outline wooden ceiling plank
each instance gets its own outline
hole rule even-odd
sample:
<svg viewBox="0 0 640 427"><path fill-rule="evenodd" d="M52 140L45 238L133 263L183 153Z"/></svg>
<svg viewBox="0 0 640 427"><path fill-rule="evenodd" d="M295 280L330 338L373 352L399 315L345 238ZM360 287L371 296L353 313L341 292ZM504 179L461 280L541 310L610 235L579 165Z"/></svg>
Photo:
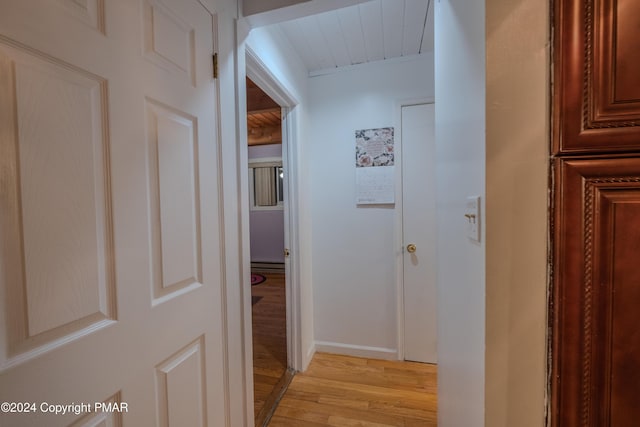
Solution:
<svg viewBox="0 0 640 427"><path fill-rule="evenodd" d="M430 0L427 15L427 20L423 32L422 40L421 44L420 53L429 52L434 52L434 0Z"/></svg>
<svg viewBox="0 0 640 427"><path fill-rule="evenodd" d="M252 113L247 115L247 122L249 127L272 126L281 126L281 121L280 114L272 113Z"/></svg>
<svg viewBox="0 0 640 427"><path fill-rule="evenodd" d="M248 146L268 145L277 144L281 144L281 141L275 141L277 142L269 141L263 141L259 140L251 141L251 139L248 143Z"/></svg>
<svg viewBox="0 0 640 427"><path fill-rule="evenodd" d="M315 55L308 44L306 39L300 35L304 34L305 29L300 26L298 20L284 22L280 25L287 37L302 60L308 70L319 69L319 65Z"/></svg>
<svg viewBox="0 0 640 427"><path fill-rule="evenodd" d="M369 0L344 8L279 24L284 34L289 40L311 74L321 71L330 71L333 66L338 68L363 63L406 56L411 56L426 52L432 52L434 47L433 25L434 21L434 0ZM333 59L334 66L329 63L329 56Z"/></svg>
<svg viewBox="0 0 640 427"><path fill-rule="evenodd" d="M261 126L263 127L252 128L248 128L248 145L274 144L282 142L282 134L280 126Z"/></svg>
<svg viewBox="0 0 640 427"><path fill-rule="evenodd" d="M251 88L247 87L247 111L252 111L267 110L276 108L280 108L274 101L259 88Z"/></svg>
<svg viewBox="0 0 640 427"><path fill-rule="evenodd" d="M318 23L321 31L325 39L332 50L332 54L337 67L341 67L351 65L351 60L347 49L344 35L337 16L337 12L331 11L317 16Z"/></svg>
<svg viewBox="0 0 640 427"><path fill-rule="evenodd" d="M282 107L279 106L275 107L263 109L253 110L248 110L247 113L251 115L262 114L275 114L279 117L281 113L281 108Z"/></svg>
<svg viewBox="0 0 640 427"><path fill-rule="evenodd" d="M383 32L384 54L386 58L398 57L402 56L403 23L404 19L404 0L381 0L383 22L382 26Z"/></svg>
<svg viewBox="0 0 640 427"><path fill-rule="evenodd" d="M276 103L253 82L248 78L246 79L247 99L247 137L249 146L256 145L282 143L281 118L281 107Z"/></svg>
<svg viewBox="0 0 640 427"><path fill-rule="evenodd" d="M344 34L347 48L350 56L351 64L357 64L367 62L364 35L360 19L360 15L357 7L348 7L337 11L340 25Z"/></svg>
<svg viewBox="0 0 640 427"><path fill-rule="evenodd" d="M315 16L311 16L300 21L305 29L304 34L311 49L315 55L320 69L328 69L336 67L336 62L334 59L331 49L320 28L318 20Z"/></svg>
<svg viewBox="0 0 640 427"><path fill-rule="evenodd" d="M384 59L384 46L382 24L382 11L380 1L378 0L358 5L364 36L367 59L369 61L376 61Z"/></svg>
<svg viewBox="0 0 640 427"><path fill-rule="evenodd" d="M403 56L414 55L419 54L422 37L427 16L428 6L428 2L424 0L405 0L405 7L403 39Z"/></svg>

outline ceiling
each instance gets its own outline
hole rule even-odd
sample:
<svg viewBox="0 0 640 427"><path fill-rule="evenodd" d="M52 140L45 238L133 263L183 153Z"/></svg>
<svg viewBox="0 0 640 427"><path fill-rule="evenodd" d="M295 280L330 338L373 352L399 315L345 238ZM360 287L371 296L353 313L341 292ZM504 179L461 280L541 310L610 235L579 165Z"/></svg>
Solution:
<svg viewBox="0 0 640 427"><path fill-rule="evenodd" d="M279 27L303 61L310 75L317 75L341 68L365 63L413 56L434 50L433 0L374 0L362 2L358 4L353 5L274 24ZM279 105L249 79L247 79L247 124L249 145L281 143L281 113Z"/></svg>
<svg viewBox="0 0 640 427"><path fill-rule="evenodd" d="M281 123L281 107L274 101L251 80L247 77L246 81L247 101L247 117L248 145L278 144L282 142Z"/></svg>
<svg viewBox="0 0 640 427"><path fill-rule="evenodd" d="M276 24L283 32L299 55L311 75L318 74L341 67L395 58L413 56L434 50L434 39L433 0L374 0L359 4Z"/></svg>

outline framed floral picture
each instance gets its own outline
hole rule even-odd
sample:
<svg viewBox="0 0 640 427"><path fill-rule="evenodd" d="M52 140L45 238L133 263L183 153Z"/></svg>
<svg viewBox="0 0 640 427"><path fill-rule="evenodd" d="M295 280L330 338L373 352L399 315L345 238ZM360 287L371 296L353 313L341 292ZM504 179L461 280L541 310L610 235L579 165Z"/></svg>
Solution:
<svg viewBox="0 0 640 427"><path fill-rule="evenodd" d="M394 127L387 127L385 128L358 130L355 131L356 143L356 167L394 166Z"/></svg>

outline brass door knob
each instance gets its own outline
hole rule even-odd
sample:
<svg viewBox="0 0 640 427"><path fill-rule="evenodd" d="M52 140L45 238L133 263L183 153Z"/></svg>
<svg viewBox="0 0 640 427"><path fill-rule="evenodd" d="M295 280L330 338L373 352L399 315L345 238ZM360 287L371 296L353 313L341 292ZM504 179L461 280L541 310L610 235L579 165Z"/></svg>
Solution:
<svg viewBox="0 0 640 427"><path fill-rule="evenodd" d="M407 248L406 248L409 253L413 253L416 252L416 248L417 249L415 244L411 244L407 245Z"/></svg>

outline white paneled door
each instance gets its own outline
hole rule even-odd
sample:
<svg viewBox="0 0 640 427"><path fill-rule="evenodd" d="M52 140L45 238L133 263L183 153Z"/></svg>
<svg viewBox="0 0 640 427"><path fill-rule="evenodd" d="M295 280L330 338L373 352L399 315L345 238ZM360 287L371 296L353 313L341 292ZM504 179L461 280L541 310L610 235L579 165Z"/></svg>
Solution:
<svg viewBox="0 0 640 427"><path fill-rule="evenodd" d="M433 363L437 363L437 339L436 270L437 266L436 253L436 194L435 151L435 107L433 103L405 106L401 110L402 163L403 256L404 342L404 355L406 360Z"/></svg>
<svg viewBox="0 0 640 427"><path fill-rule="evenodd" d="M221 234L217 126L217 96L212 64L215 18L195 0L0 0L0 320L0 402L5 402L0 413L1 426L222 426L225 421L222 309Z"/></svg>

